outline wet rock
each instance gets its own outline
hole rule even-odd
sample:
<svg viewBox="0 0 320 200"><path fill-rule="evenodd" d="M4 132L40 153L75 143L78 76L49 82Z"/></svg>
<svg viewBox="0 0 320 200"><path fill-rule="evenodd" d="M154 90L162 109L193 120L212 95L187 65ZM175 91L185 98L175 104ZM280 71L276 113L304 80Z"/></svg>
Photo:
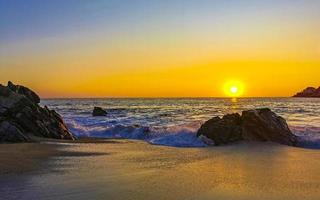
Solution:
<svg viewBox="0 0 320 200"><path fill-rule="evenodd" d="M240 114L237 113L233 114L228 114L222 117L223 118L215 117L209 120L202 125L198 131L197 136L203 135L210 139L214 141L215 145L227 144L228 143L238 141L242 139L241 130L241 119Z"/></svg>
<svg viewBox="0 0 320 200"><path fill-rule="evenodd" d="M18 128L14 125L6 121L2 121L0 124L0 142L26 142L30 140L30 138L29 138L21 132L19 128Z"/></svg>
<svg viewBox="0 0 320 200"><path fill-rule="evenodd" d="M282 144L293 146L297 145L297 138L290 130L284 118L277 115L269 109L265 108L266 109L259 109L244 111L242 113L242 135L245 140L262 141L270 141Z"/></svg>
<svg viewBox="0 0 320 200"><path fill-rule="evenodd" d="M0 142L26 142L33 141L34 136L47 138L64 139L74 139L73 135L69 132L60 115L54 111L50 110L46 107L42 107L38 105L39 99L38 95L31 90L23 86L15 85L9 81L8 86L0 85Z"/></svg>
<svg viewBox="0 0 320 200"><path fill-rule="evenodd" d="M29 99L33 102L37 104L38 103L40 103L40 97L34 92L28 88L20 85L14 85L10 80L7 87L13 91L19 94L21 94L28 98Z"/></svg>
<svg viewBox="0 0 320 200"><path fill-rule="evenodd" d="M92 114L94 116L106 116L107 114L107 112L100 107L94 107Z"/></svg>
<svg viewBox="0 0 320 200"><path fill-rule="evenodd" d="M202 125L198 131L197 136L201 136L202 135L207 137L214 141L215 145L218 145L232 143L240 140L257 141L270 141L278 143L287 145L296 146L297 142L297 138L290 130L285 120L281 117L277 115L268 108L264 108L262 109L258 109L243 111L241 117L238 113L225 115L223 118L215 117L209 120Z"/></svg>

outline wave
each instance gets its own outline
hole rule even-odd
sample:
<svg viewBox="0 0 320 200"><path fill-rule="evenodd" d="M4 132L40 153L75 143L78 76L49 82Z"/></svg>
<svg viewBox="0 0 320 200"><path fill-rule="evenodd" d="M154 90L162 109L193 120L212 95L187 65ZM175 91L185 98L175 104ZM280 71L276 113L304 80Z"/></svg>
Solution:
<svg viewBox="0 0 320 200"><path fill-rule="evenodd" d="M173 126L161 128L159 127L152 127L136 125L110 125L103 124L92 126L88 126L82 125L74 121L71 121L67 123L70 130L75 136L80 138L83 137L110 138L136 139L144 140L152 144L159 145L179 147L203 147L208 146L208 141L203 138L198 138L196 135L196 130L200 127L199 123L192 123Z"/></svg>
<svg viewBox="0 0 320 200"><path fill-rule="evenodd" d="M152 139L148 139L148 142L152 144L168 146L183 147L203 147L207 146L206 140L202 140L202 138L197 138L196 133L199 127L200 127L200 123L196 122L194 123L189 123L178 125L162 128L155 129L155 127L151 130L153 138Z"/></svg>
<svg viewBox="0 0 320 200"><path fill-rule="evenodd" d="M67 122L67 124L70 130L75 136L80 138L83 137L110 138L135 139L143 140L155 145L159 145L179 147L205 147L214 143L209 138L197 137L196 133L201 124L200 120L192 123L185 123L177 125L165 126L143 126L134 124L130 125L118 124L117 122L113 121L106 122L106 121L91 123L89 125L85 125L82 121L71 120ZM290 126L290 128L294 134L298 136L299 146L307 148L315 148L320 149L320 127L308 126Z"/></svg>
<svg viewBox="0 0 320 200"><path fill-rule="evenodd" d="M320 149L320 127L310 126L290 126L291 131L296 135L298 136L298 146L307 148L311 148Z"/></svg>

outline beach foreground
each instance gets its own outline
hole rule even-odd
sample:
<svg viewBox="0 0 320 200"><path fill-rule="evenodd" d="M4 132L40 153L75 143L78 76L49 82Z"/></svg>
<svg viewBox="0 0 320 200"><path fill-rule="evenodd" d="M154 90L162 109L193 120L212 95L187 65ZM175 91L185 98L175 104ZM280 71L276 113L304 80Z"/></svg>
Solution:
<svg viewBox="0 0 320 200"><path fill-rule="evenodd" d="M4 199L138 199L279 199L320 199L320 155L319 150L306 149L268 143L241 143L228 146L200 148L182 148L155 146L142 141L128 140L96 140L94 141L66 142L58 143L54 142L15 144L6 144L0 145L0 196Z"/></svg>

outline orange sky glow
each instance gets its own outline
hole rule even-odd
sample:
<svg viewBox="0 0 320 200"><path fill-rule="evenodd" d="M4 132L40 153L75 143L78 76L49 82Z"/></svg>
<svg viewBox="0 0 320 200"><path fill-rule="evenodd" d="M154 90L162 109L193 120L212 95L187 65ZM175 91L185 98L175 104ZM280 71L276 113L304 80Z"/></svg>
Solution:
<svg viewBox="0 0 320 200"><path fill-rule="evenodd" d="M192 9L187 5L177 3L169 6L157 7L153 4L143 5L157 9L154 14L144 9L142 14L138 12L141 7L135 6L130 12L118 5L111 22L108 18L109 10L92 8L84 13L99 12L87 21L77 22L78 18L68 20L60 26L75 26L72 30L63 31L56 23L50 21L40 21L33 26L21 27L21 32L25 31L26 37L14 36L8 32L8 37L0 33L0 83L4 84L9 80L32 88L45 98L56 97L221 97L230 96L225 90L225 85L231 81L240 83L241 97L291 96L298 91L308 86L320 86L320 36L320 4L313 1L285 1L281 4L267 5L255 3L250 7L243 5L221 5L217 0ZM220 6L225 11L220 13L211 12L210 6ZM22 22L13 21L10 23L17 26L22 26ZM0 26L10 26L3 21ZM30 20L34 17L24 13ZM0 16L0 20L5 20L5 16ZM126 11L128 14L117 15ZM56 13L49 13L54 17ZM31 32L32 27L36 32Z"/></svg>

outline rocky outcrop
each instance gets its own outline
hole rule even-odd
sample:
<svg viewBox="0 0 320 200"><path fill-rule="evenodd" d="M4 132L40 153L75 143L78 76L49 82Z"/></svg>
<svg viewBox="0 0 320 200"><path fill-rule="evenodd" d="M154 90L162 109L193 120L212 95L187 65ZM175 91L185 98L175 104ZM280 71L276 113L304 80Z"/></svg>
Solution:
<svg viewBox="0 0 320 200"><path fill-rule="evenodd" d="M0 142L26 142L33 141L35 137L39 137L61 139L74 139L74 138L64 123L60 115L53 110L49 110L46 106L44 107L39 106L40 98L35 92L23 86L15 85L13 83L9 82L7 87L0 84Z"/></svg>
<svg viewBox="0 0 320 200"><path fill-rule="evenodd" d="M40 103L40 97L34 92L28 88L23 86L18 85L14 85L10 80L7 87L14 92L16 92L16 93L24 95L26 97L34 103L36 104Z"/></svg>
<svg viewBox="0 0 320 200"><path fill-rule="evenodd" d="M305 89L301 92L300 92L293 96L294 97L315 97L320 98L320 87L317 88L317 89L313 87L309 87Z"/></svg>
<svg viewBox="0 0 320 200"><path fill-rule="evenodd" d="M271 141L292 146L295 146L297 142L297 138L290 130L284 118L277 115L269 109L265 108L266 109L260 109L244 111L242 113L242 133L243 139L247 140L260 141Z"/></svg>
<svg viewBox="0 0 320 200"><path fill-rule="evenodd" d="M94 116L106 116L107 114L107 112L100 107L94 107L92 114Z"/></svg>
<svg viewBox="0 0 320 200"><path fill-rule="evenodd" d="M242 139L241 120L241 116L237 113L233 114L228 114L224 116L222 117L224 118L215 117L209 120L202 125L198 131L197 136L203 135L213 140L216 145L226 144L232 142L234 142Z"/></svg>
<svg viewBox="0 0 320 200"><path fill-rule="evenodd" d="M293 146L297 146L297 138L290 130L285 120L281 117L277 115L268 108L262 108L264 109L259 109L243 111L241 117L238 113L225 115L223 118L216 117L209 120L202 125L198 131L197 136L203 135L213 140L216 145L226 144L241 140L256 141L270 141L282 144Z"/></svg>

